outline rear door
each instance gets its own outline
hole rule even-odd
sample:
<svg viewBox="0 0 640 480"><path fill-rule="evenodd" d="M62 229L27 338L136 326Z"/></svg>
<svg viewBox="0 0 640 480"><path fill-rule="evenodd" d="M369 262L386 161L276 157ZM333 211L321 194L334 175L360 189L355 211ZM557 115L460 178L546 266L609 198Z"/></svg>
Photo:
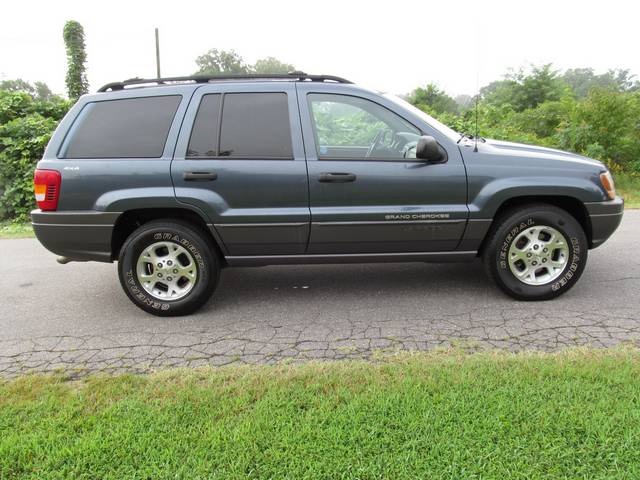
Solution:
<svg viewBox="0 0 640 480"><path fill-rule="evenodd" d="M199 87L196 91L185 116L171 168L171 173L178 201L199 207L212 222L229 255L236 256L257 255L304 254L308 239L310 218L307 173L296 97L295 86L289 82L230 84L221 83Z"/></svg>
<svg viewBox="0 0 640 480"><path fill-rule="evenodd" d="M463 234L468 214L466 202L466 173L457 145L443 145L449 155L446 163L431 164L415 159L415 143L421 134L437 136L437 132L411 123L396 113L388 100L361 90L350 90L342 86L321 86L299 83L298 90L308 164L312 222L308 253L328 254L416 252L438 252L455 250Z"/></svg>

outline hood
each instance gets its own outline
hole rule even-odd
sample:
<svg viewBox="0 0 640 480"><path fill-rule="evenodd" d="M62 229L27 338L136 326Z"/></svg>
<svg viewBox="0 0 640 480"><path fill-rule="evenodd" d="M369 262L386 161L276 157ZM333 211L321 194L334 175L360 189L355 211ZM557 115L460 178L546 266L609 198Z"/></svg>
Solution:
<svg viewBox="0 0 640 480"><path fill-rule="evenodd" d="M569 161L600 168L606 168L602 162L577 154L556 149L512 142L490 139L486 139L485 143L481 144L488 153L513 157L537 158L549 160Z"/></svg>

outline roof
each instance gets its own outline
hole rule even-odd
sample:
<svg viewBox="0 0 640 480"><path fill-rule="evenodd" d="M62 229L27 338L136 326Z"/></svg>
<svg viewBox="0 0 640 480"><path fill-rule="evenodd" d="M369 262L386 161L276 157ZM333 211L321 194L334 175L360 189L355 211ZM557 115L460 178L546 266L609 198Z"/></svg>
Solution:
<svg viewBox="0 0 640 480"><path fill-rule="evenodd" d="M234 82L248 81L263 81L267 80L276 81L317 82L326 82L348 84L353 83L341 77L329 75L310 75L303 72L296 71L285 74L253 74L231 75L199 75L175 77L167 77L150 79L134 78L118 82L109 83L101 87L97 92L102 92L122 90L129 86L146 87L144 86L208 83L220 81Z"/></svg>

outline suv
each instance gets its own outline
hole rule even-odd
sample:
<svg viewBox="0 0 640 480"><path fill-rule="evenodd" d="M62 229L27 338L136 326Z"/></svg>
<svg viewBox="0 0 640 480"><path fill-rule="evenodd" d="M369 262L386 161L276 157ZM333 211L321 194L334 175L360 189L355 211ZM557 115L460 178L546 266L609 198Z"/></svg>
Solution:
<svg viewBox="0 0 640 480"><path fill-rule="evenodd" d="M97 94L83 96L59 124L33 177L39 209L32 211L33 228L40 242L64 263L71 260L112 262L117 259L120 282L128 297L141 309L161 317L193 313L211 297L223 267L283 264L368 262L459 262L483 257L488 273L506 293L519 300L548 300L573 287L585 268L588 249L601 245L621 223L624 201L616 196L611 175L602 163L568 152L461 135L397 97L363 89L342 78L295 73L286 75L213 77L182 77L148 80L136 79L104 85Z"/></svg>

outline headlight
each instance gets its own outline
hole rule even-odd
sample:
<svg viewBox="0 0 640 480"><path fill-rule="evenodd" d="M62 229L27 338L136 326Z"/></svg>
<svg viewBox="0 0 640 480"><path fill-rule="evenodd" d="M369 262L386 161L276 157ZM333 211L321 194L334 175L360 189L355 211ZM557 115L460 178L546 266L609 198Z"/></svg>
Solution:
<svg viewBox="0 0 640 480"><path fill-rule="evenodd" d="M607 171L600 174L600 180L603 187L607 193L608 197L612 200L616 198L615 186L613 178L609 171Z"/></svg>

